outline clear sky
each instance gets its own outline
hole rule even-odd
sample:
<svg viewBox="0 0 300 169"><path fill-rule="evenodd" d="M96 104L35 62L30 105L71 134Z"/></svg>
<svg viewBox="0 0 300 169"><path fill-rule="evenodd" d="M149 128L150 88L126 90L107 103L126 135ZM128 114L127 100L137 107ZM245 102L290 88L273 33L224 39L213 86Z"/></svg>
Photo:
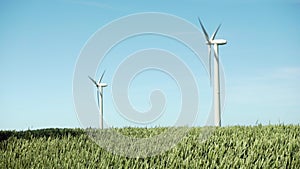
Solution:
<svg viewBox="0 0 300 169"><path fill-rule="evenodd" d="M160 1L156 0L148 1L111 1L73 0L19 1L0 1L0 75L1 79L0 88L0 129L17 129L17 130L53 127L81 127L74 107L72 90L74 69L81 50L92 35L100 28L121 17L142 12L162 12L180 17L200 28L197 17L201 18L208 32L212 33L221 22L222 26L217 37L226 39L228 44L220 48L220 56L225 75L226 98L222 121L223 125L253 125L257 123L268 124L300 124L300 56L299 52L300 42L300 1L296 0L268 1L214 1L190 0L182 1L172 0ZM124 57L135 51L147 48L158 48L172 51L187 63L200 85L200 106L199 111L207 112L211 105L211 94L208 75L200 61L193 58L193 54L177 42L164 37L152 35L146 35L126 40L117 46L108 54L99 67L95 77L99 78L101 71L107 70L106 75L103 80L110 84L117 65L122 61ZM146 111L149 107L149 94L153 88L159 88L165 92L168 101L163 118L150 125L169 126L173 124L175 115L171 113L180 108L180 97L178 87L172 78L158 71L146 71L138 76L133 80L129 89L129 95L131 103L137 110ZM117 114L111 96L111 86L105 88L104 113L105 120L113 126L137 126ZM195 126L203 125L205 115L201 116Z"/></svg>

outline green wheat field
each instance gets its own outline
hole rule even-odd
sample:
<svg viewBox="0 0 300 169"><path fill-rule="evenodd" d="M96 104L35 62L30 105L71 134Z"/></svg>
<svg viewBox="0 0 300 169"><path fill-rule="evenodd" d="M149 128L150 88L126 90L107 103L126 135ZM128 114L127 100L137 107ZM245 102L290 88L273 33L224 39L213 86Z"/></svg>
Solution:
<svg viewBox="0 0 300 169"><path fill-rule="evenodd" d="M165 152L152 157L142 158L131 158L113 154L107 151L92 141L83 129L48 129L20 131L0 131L0 168L6 169L35 168L35 169L50 168L128 168L132 169L137 168L189 168L193 169L204 168L290 168L300 169L300 125L269 125L221 127L215 129L210 137L203 141L199 141L199 137L203 128L192 128L186 136L177 144L172 148ZM116 130L123 134L140 138L145 137L149 137L164 132L166 128L131 128L109 129L107 130Z"/></svg>

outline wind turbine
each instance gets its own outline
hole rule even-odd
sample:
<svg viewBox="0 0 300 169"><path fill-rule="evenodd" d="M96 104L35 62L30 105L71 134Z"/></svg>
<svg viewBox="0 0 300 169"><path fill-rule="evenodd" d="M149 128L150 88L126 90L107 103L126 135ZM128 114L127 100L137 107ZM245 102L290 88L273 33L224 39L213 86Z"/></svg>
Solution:
<svg viewBox="0 0 300 169"><path fill-rule="evenodd" d="M103 129L103 87L106 87L107 85L108 84L104 83L101 82L103 77L105 73L105 71L104 71L101 76L101 77L97 83L93 78L92 79L89 75L88 77L95 85L97 88L97 100L99 108L100 119L99 123L100 121L100 129Z"/></svg>
<svg viewBox="0 0 300 169"><path fill-rule="evenodd" d="M201 26L203 32L205 36L206 42L207 46L208 44L209 64L209 71L210 81L212 84L212 72L211 68L212 62L211 49L211 45L213 45L214 52L213 69L214 76L213 77L213 85L214 103L213 101L214 107L214 122L215 126L221 126L221 111L220 92L220 88L219 65L219 53L218 46L220 45L224 45L228 42L226 40L222 39L215 39L215 37L217 33L221 26L221 24L218 26L216 30L212 35L210 39L209 38L208 34L205 29L199 17L198 18L199 22Z"/></svg>

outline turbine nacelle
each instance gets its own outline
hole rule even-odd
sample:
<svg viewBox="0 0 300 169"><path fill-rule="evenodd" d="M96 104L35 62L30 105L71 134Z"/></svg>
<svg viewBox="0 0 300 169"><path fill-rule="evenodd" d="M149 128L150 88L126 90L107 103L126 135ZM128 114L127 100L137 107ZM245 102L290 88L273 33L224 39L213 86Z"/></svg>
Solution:
<svg viewBox="0 0 300 169"><path fill-rule="evenodd" d="M109 85L105 83L101 83L96 86L98 87L107 87Z"/></svg>
<svg viewBox="0 0 300 169"><path fill-rule="evenodd" d="M97 83L96 86L98 88L103 87L107 87L109 85L106 83Z"/></svg>
<svg viewBox="0 0 300 169"><path fill-rule="evenodd" d="M223 39L214 39L216 40L212 40L211 39L210 44L225 45L227 42L227 41Z"/></svg>

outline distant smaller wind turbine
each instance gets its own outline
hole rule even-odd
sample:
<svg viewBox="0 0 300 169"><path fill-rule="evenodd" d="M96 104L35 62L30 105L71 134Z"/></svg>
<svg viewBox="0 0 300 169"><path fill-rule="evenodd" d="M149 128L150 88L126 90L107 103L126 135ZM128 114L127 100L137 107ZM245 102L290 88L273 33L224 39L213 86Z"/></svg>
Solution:
<svg viewBox="0 0 300 169"><path fill-rule="evenodd" d="M211 66L212 62L211 49L211 45L213 45L214 49L214 60L213 64L214 72L213 70L214 76L213 80L214 90L213 89L214 97L214 120L215 126L221 126L221 113L220 94L220 84L219 79L220 81L219 72L219 55L218 46L220 45L224 45L228 42L226 40L222 39L215 39L215 37L221 25L221 23L216 30L212 35L210 39L199 17L198 18L199 22L201 26L203 32L205 36L206 42L207 46L208 44L209 63L209 69L210 81L212 84L212 73Z"/></svg>
<svg viewBox="0 0 300 169"><path fill-rule="evenodd" d="M105 73L105 71L104 71L101 76L101 77L97 83L93 78L92 79L89 75L88 77L95 85L97 88L97 100L99 108L100 119L99 123L100 121L100 129L103 129L103 87L105 87L108 85L105 83L101 83L103 77Z"/></svg>

